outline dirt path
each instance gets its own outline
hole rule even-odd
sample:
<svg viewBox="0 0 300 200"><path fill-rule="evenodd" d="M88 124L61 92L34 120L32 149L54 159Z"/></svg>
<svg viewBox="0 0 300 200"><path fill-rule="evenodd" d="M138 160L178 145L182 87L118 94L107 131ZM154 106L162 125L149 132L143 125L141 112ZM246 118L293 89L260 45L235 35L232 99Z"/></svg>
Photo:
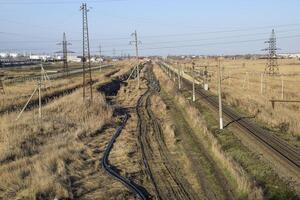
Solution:
<svg viewBox="0 0 300 200"><path fill-rule="evenodd" d="M178 170L175 164L171 159L170 153L167 149L165 144L160 125L157 120L150 108L150 98L153 93L159 89L159 84L155 80L152 73L147 72L148 85L148 89L144 95L140 98L138 102L137 111L139 118L139 124L138 128L139 136L139 140L143 156L143 160L147 173L151 180L155 188L156 194L158 199L195 199L196 193L192 191L190 186L184 176Z"/></svg>
<svg viewBox="0 0 300 200"><path fill-rule="evenodd" d="M189 125L180 109L178 107L172 98L165 93L163 93L162 98L164 102L167 106L169 110L169 114L175 122L175 128L177 135L176 135L180 141L181 149L177 150L184 152L190 160L191 165L192 169L201 185L202 191L206 199L234 199L234 195L224 174L220 168L207 151L199 139Z"/></svg>

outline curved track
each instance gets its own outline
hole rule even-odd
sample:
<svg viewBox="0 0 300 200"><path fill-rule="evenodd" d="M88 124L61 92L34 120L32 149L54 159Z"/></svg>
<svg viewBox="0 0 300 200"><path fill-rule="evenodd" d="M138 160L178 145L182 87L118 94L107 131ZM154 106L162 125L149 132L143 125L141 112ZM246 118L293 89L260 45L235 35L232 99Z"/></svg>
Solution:
<svg viewBox="0 0 300 200"><path fill-rule="evenodd" d="M227 118L236 124L245 131L250 134L260 142L274 153L284 160L286 164L293 168L295 172L299 175L300 163L300 150L294 146L288 143L282 139L262 128L254 122L242 116L242 115L231 108L229 106L223 105L223 112ZM219 106L217 97L210 92L204 90L196 86L195 92L204 100L210 104L214 109L218 109ZM188 80L183 78L183 84L187 87L192 88L192 83ZM164 67L164 64L159 66Z"/></svg>
<svg viewBox="0 0 300 200"><path fill-rule="evenodd" d="M102 166L107 172L111 176L119 181L123 184L130 190L135 194L138 199L144 200L148 199L144 194L142 190L141 190L133 183L131 181L120 175L115 171L114 172L113 166L109 164L109 155L117 138L120 134L122 130L125 126L127 122L128 118L128 114L126 114L124 119L123 119L122 123L118 128L114 134L107 147L102 158L101 162Z"/></svg>
<svg viewBox="0 0 300 200"><path fill-rule="evenodd" d="M140 145L142 153L143 161L148 175L154 187L155 192L158 199L180 199L184 200L189 199L195 199L196 194L192 191L190 186L187 182L184 176L176 169L176 165L170 158L169 152L165 144L160 125L156 118L151 110L150 98L155 92L160 90L158 81L156 81L153 74L148 67L148 71L146 73L146 78L148 81L148 89L141 97L138 102L137 108L138 119L139 117L138 126L138 130L139 134L138 138Z"/></svg>

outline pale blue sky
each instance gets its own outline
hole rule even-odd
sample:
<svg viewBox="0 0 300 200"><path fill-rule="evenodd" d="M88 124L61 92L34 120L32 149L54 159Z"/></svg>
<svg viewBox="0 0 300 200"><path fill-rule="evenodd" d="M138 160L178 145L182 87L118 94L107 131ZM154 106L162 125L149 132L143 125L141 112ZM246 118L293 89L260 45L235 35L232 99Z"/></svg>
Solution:
<svg viewBox="0 0 300 200"><path fill-rule="evenodd" d="M300 0L211 0L207 1L197 0L96 0L86 1L91 9L89 13L89 24L92 52L97 52L99 44L102 44L104 54L111 55L113 49L116 49L116 54L127 53L133 54L133 47L129 46L130 34L136 29L142 42L141 49L141 55L192 54L232 54L261 53L261 49L266 47L263 41L269 37L273 26L278 37L278 46L285 52L299 52L300 36ZM79 54L81 53L81 13L79 9L82 1L72 0L0 0L1 11L0 16L0 51L8 50L21 52L26 51L51 53L61 49L56 45L62 38L62 33L66 31L68 39L74 44L68 48Z"/></svg>

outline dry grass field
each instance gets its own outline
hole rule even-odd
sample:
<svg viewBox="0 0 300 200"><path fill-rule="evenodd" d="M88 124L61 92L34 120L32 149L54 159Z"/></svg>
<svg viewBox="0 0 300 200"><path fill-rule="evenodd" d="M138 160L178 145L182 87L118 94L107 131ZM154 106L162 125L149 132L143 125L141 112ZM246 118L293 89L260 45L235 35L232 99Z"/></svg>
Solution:
<svg viewBox="0 0 300 200"><path fill-rule="evenodd" d="M27 101L36 87L37 87L37 81L27 81L5 85L5 96L0 92L0 112L8 111L14 107L22 107ZM67 90L71 90L74 88L78 88L82 86L82 74L78 74L78 75L67 78L63 78L47 81L45 83L45 87L42 91L42 97L50 97L56 94L61 93ZM119 61L112 64L116 67L112 68L105 68L100 73L100 70L93 72L93 80L108 80L110 77L106 75L109 74L117 69L121 70L111 76L117 76L124 73L128 71L131 66L132 61ZM32 99L33 101L38 99L38 95L36 93ZM24 76L23 71L18 72L18 76Z"/></svg>
<svg viewBox="0 0 300 200"><path fill-rule="evenodd" d="M62 198L60 197L69 198L70 191L68 191L70 182L66 165L74 160L76 156L84 147L79 141L79 139L93 133L110 119L112 111L106 104L104 99L99 93L95 97L91 107L77 99L81 99L81 92L76 92L49 104L43 108L43 117L42 122L39 122L36 109L25 113L19 121L15 123L16 113L5 114L1 116L0 133L0 164L1 183L0 188L1 199L21 199L25 198L34 199L40 199L53 197Z"/></svg>
<svg viewBox="0 0 300 200"><path fill-rule="evenodd" d="M4 72L5 79L9 79L20 78L30 76L35 76L40 74L40 66L39 64L37 65L24 66L12 67L7 67L0 70ZM63 64L58 62L59 63L43 63L43 68L46 70L52 71L56 71L58 72L63 70ZM77 63L69 62L69 70L79 69L82 68L82 64L81 63ZM92 63L92 67L99 66L99 63Z"/></svg>
<svg viewBox="0 0 300 200"><path fill-rule="evenodd" d="M120 183L111 181L104 171L99 172L99 165L98 161L106 145L115 130L110 128L102 138L94 137L96 132L105 124L111 123L113 110L106 102L105 98L95 90L98 86L109 81L112 72L121 67L122 72L128 71L130 66L130 62L125 65L116 61L116 67L95 72L93 72L93 78L96 82L94 86L94 99L91 105L82 101L82 90L78 89L45 103L42 108L42 121L38 117L38 109L34 107L24 112L20 119L16 121L19 109L0 114L0 199L73 199L75 194L83 192L81 191L72 191L76 187L72 185L75 179L79 181L81 176L87 178L88 174L93 170L98 178L92 177L85 180L83 188L93 188L96 184L88 185L93 181L103 179L108 179L108 181L103 181L114 185L109 188L103 186L99 186L100 190L106 190L98 194L95 199L104 195L103 199L113 193L117 196L125 194L126 196L126 191ZM36 86L35 81L25 81L27 82L10 84L5 87L6 94L1 96L1 110L5 110L5 108L17 106L25 103ZM82 74L64 79L49 80L48 88L43 90L42 95L46 96L78 86L82 85ZM101 145L93 150L98 154L92 156L89 143L94 140L96 146ZM86 156L96 160L94 166L85 159ZM91 141L91 136L96 138ZM37 94L33 99L37 100ZM101 148L100 152L97 148Z"/></svg>
<svg viewBox="0 0 300 200"><path fill-rule="evenodd" d="M234 107L248 115L255 117L255 120L259 122L264 126L273 130L277 134L294 144L300 147L300 125L299 121L300 115L300 103L275 103L275 108L273 109L270 101L271 99L282 100L300 100L299 86L300 82L300 61L297 59L283 59L279 60L279 67L280 75L276 76L261 75L264 71L266 60L256 60L236 59L238 60L223 59L221 62L223 78L222 88L223 92L222 96L226 103ZM203 66L207 65L210 76L209 81L210 90L217 95L217 62L213 59L197 59L192 61L195 62L195 70L199 72L205 69ZM173 65L177 66L177 63L184 68L187 73L190 71L192 60L176 61L172 60ZM282 82L283 84L283 96L282 93ZM201 80L198 76L197 79Z"/></svg>
<svg viewBox="0 0 300 200"><path fill-rule="evenodd" d="M186 117L190 124L194 129L201 141L205 141L204 144L206 150L208 150L217 162L220 167L224 170L234 186L239 192L241 199L298 199L297 195L299 192L298 182L296 182L290 178L279 176L283 173L277 171L272 166L272 164L248 146L241 142L240 138L236 137L233 131L237 131L237 135L240 135L238 130L229 128L224 130L224 134L219 134L218 122L215 117L208 108L199 101L193 103L191 99L191 92L186 89L182 89L181 92L178 92L178 85L171 81L170 78L163 74L161 69L156 69L156 74L161 82L161 86L173 97L177 103L177 106L182 109Z"/></svg>

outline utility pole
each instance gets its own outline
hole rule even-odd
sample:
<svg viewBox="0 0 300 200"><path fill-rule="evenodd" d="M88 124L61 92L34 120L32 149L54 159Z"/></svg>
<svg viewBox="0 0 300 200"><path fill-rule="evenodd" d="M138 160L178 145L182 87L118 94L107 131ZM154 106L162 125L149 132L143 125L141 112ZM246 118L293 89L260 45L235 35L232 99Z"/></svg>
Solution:
<svg viewBox="0 0 300 200"><path fill-rule="evenodd" d="M41 68L40 80L37 81L37 85L30 97L23 108L19 114L16 119L16 121L20 118L22 114L25 110L31 100L36 92L38 92L38 99L39 105L38 114L40 121L42 118L42 104L41 93L42 85L44 89L45 87L45 81L49 80L49 77L48 77L46 72L43 67L43 65L42 63L40 64Z"/></svg>
<svg viewBox="0 0 300 200"><path fill-rule="evenodd" d="M267 51L268 51L268 57L267 55L268 61L266 65L265 72L265 73L271 75L277 75L279 72L278 64L277 59L278 59L276 51L279 50L276 46L276 38L274 29L272 29L272 32L269 40L264 43L269 43L269 47L265 49L262 50Z"/></svg>
<svg viewBox="0 0 300 200"><path fill-rule="evenodd" d="M205 76L204 81L204 89L207 90L209 89L208 82L208 70L209 62L206 67L205 65L204 76Z"/></svg>
<svg viewBox="0 0 300 200"><path fill-rule="evenodd" d="M91 65L90 53L89 36L88 21L88 17L87 15L88 11L86 3L85 4L84 2L80 8L82 12L82 19L83 39L83 54L82 58L83 78L83 99L85 102L86 98L86 92L87 84L89 84L90 94L90 102L92 102L93 98L92 82ZM86 81L86 68L88 68L88 81Z"/></svg>
<svg viewBox="0 0 300 200"><path fill-rule="evenodd" d="M192 99L194 103L195 101L195 73L194 72L195 68L195 64L196 63L192 62L192 77L193 81L192 88L193 86L192 91Z"/></svg>
<svg viewBox="0 0 300 200"><path fill-rule="evenodd" d="M223 127L223 123L222 108L222 89L221 91L222 87L221 89L222 80L221 67L221 62L219 57L218 62L218 91L219 107L219 118L220 128L222 131Z"/></svg>
<svg viewBox="0 0 300 200"><path fill-rule="evenodd" d="M100 44L99 47L99 57L100 67L100 71L101 73L101 69L102 59L101 61L102 57L101 59L102 54L101 56L102 52L102 48Z"/></svg>
<svg viewBox="0 0 300 200"><path fill-rule="evenodd" d="M178 80L178 87L180 91L181 89L181 65L178 64L178 62L177 62L177 66Z"/></svg>
<svg viewBox="0 0 300 200"><path fill-rule="evenodd" d="M140 89L140 78L139 63L139 52L138 45L142 43L138 40L138 38L137 32L135 29L135 32L130 35L134 37L134 40L129 42L131 43L129 44L133 44L135 47L136 54L137 64L136 68L137 72L138 85L138 89Z"/></svg>
<svg viewBox="0 0 300 200"><path fill-rule="evenodd" d="M2 78L4 77L4 73L2 72L0 72L0 92L3 94L5 94L4 86Z"/></svg>
<svg viewBox="0 0 300 200"><path fill-rule="evenodd" d="M62 51L56 52L57 53L62 53L63 55L63 70L67 75L69 74L68 63L68 53L73 53L75 52L68 51L68 45L71 45L71 43L68 43L66 38L66 34L64 31L63 36L63 40L62 42L57 44L58 45L62 45Z"/></svg>

